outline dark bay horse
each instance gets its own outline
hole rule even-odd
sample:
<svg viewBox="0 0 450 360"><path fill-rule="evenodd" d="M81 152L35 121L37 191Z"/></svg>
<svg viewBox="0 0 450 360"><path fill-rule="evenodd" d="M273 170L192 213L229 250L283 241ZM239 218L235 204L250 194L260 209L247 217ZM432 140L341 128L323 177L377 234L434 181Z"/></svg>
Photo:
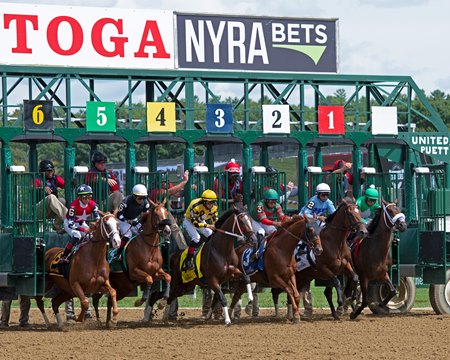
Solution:
<svg viewBox="0 0 450 360"><path fill-rule="evenodd" d="M337 292L339 305L343 305L343 288L340 281L337 276L345 270L349 276L355 280L355 286L358 279L351 265L348 246L347 247L346 240L350 232L357 232L359 237L365 237L368 233L366 228L361 219L361 214L355 203L344 199L333 214L326 219L325 226L320 233L320 237L323 251L321 255L317 257L315 266L310 266L300 271L296 271L296 280L297 288L301 291L309 286L310 282L314 279L330 280ZM326 287L324 292L330 307L333 317L338 320L338 316L334 307L332 299L332 287ZM272 295L277 315L278 309L278 299L281 289L272 289ZM288 304L290 299L288 296ZM292 316L288 313L288 317Z"/></svg>
<svg viewBox="0 0 450 360"><path fill-rule="evenodd" d="M389 292L385 299L377 306L381 309L384 308L391 299L396 295L396 291L389 277L389 271L392 261L390 253L391 243L393 236L393 232L397 230L402 232L406 230L405 216L400 209L395 203L388 203L382 199L382 206L368 227L369 236L357 244L353 252L353 256L355 265L355 269L359 276L362 296L362 303L350 315L350 319L355 319L368 304L368 290L369 282L374 280L383 282L388 285Z"/></svg>
<svg viewBox="0 0 450 360"><path fill-rule="evenodd" d="M227 301L219 285L233 278L245 277L238 268L238 258L235 251L234 244L236 239L251 241L256 241L256 237L251 224L251 218L246 208L239 203L237 203L229 210L223 214L215 224L216 230L209 240L203 246L200 261L200 270L203 275L202 279L196 277L191 281L183 283L180 267L180 262L182 251L175 253L171 256L171 270L172 280L168 302L169 306L174 299L194 290L195 285L208 286L212 289L223 307L226 326L231 323L227 308ZM167 306L163 319L168 320L168 306ZM247 276L245 280L250 290L250 282Z"/></svg>
<svg viewBox="0 0 450 360"><path fill-rule="evenodd" d="M270 287L279 288L287 292L288 297L293 305L294 315L294 321L299 320L299 303L300 299L296 284L295 277L296 263L294 257L294 250L300 239L306 242L316 255L320 258L322 253L321 237L319 235L320 231L319 227L315 221L297 215L285 222L283 222L281 227L267 239L266 249L263 255L264 271L258 271L250 276L252 282L270 285ZM243 285L239 284L234 294L230 308L233 309L235 304L238 302L243 292ZM243 255L246 245L236 250L239 258L239 267L243 272Z"/></svg>
<svg viewBox="0 0 450 360"><path fill-rule="evenodd" d="M59 306L64 302L76 296L80 299L81 307L81 311L76 321L83 322L85 313L89 305L89 301L86 294L94 294L99 292L107 293L112 300L113 310L113 323L117 323L118 308L116 298L116 292L110 283L109 278L110 269L106 257L108 240L114 248L120 247L120 241L118 221L114 215L107 214L101 218L98 224L91 224L92 234L91 238L81 244L78 250L70 261L70 267L68 279L50 271L52 263L56 256L61 254L64 249L58 248L52 248L46 252L46 286L48 291L54 284L60 291L52 300L52 308L57 320L58 328L62 330L63 322L59 310ZM36 296L36 303L43 316L47 327L51 326L45 312L42 296Z"/></svg>
<svg viewBox="0 0 450 360"><path fill-rule="evenodd" d="M151 209L141 217L140 221L142 225L141 232L127 244L124 254L126 262L126 267L125 271L115 272L111 272L110 279L112 286L116 289L118 301L129 295L135 289L137 284L145 283L147 286L151 286L155 280L164 280L167 285L166 293L160 303L161 308L165 307L165 302L168 297L170 288L171 276L162 269L163 260L160 248L160 242L161 238L168 239L171 234L169 214L165 206L165 201L161 203L156 203L150 200ZM93 296L93 304L97 319L99 319L98 306L100 295ZM107 306L107 323L108 325L111 314L111 299L108 299Z"/></svg>

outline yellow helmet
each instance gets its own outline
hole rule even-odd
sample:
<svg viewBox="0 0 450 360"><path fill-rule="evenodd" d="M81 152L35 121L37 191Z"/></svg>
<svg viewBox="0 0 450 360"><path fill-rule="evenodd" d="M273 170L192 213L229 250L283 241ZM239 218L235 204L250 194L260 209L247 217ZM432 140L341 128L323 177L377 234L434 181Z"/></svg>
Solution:
<svg viewBox="0 0 450 360"><path fill-rule="evenodd" d="M201 196L203 200L208 201L215 201L217 200L217 196L215 192L211 190L208 189L203 192Z"/></svg>

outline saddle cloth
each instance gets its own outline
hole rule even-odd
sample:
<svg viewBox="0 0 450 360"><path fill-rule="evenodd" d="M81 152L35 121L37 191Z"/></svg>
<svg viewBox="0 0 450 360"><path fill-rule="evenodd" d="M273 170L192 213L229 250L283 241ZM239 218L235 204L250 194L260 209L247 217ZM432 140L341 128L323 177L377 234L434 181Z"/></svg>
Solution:
<svg viewBox="0 0 450 360"><path fill-rule="evenodd" d="M308 248L306 244L301 240L300 240L296 247L294 251L294 257L297 263L296 272L300 271L305 269L311 266L315 266L316 264L316 258L313 251L309 249Z"/></svg>
<svg viewBox="0 0 450 360"><path fill-rule="evenodd" d="M203 278L203 274L201 272L200 267L201 259L201 255L203 248L204 244L203 244L197 249L195 249L194 256L194 269L190 269L186 271L182 271L182 266L185 260L187 255L188 249L185 249L182 253L180 257L180 263L179 265L182 276L182 279L183 283L187 283L192 281L196 278L200 278L199 279Z"/></svg>
<svg viewBox="0 0 450 360"><path fill-rule="evenodd" d="M264 271L264 253L266 246L266 241L262 241L262 243L258 251L260 255L256 261L252 261L250 260L255 251L252 247L245 249L242 255L242 262L243 270L245 274L250 276L259 271Z"/></svg>

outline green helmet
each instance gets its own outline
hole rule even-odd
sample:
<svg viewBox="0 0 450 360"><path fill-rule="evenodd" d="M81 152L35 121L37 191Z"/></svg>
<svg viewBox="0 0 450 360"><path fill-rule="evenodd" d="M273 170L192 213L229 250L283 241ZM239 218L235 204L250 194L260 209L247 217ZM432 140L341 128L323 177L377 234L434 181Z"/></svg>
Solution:
<svg viewBox="0 0 450 360"><path fill-rule="evenodd" d="M377 190L374 188L370 187L366 190L365 194L366 198L376 200L378 200L379 196L379 194Z"/></svg>
<svg viewBox="0 0 450 360"><path fill-rule="evenodd" d="M267 200L278 200L278 192L273 189L269 189L265 191L264 195L264 199Z"/></svg>

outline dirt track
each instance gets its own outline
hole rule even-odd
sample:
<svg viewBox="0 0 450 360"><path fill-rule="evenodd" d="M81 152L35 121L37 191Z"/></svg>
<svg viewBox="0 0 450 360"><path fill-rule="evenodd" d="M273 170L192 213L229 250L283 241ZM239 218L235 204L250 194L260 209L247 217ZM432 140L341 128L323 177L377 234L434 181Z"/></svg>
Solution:
<svg viewBox="0 0 450 360"><path fill-rule="evenodd" d="M11 324L7 330L0 329L0 359L7 359L144 359L255 359L430 359L448 359L450 352L450 316L439 316L428 310L415 311L407 315L375 316L366 310L365 315L354 321L348 320L334 321L324 312L314 315L314 321L295 324L274 318L270 310L264 311L261 317L252 322L246 315L238 322L227 328L220 321L212 320L209 324L198 320L200 310L190 310L176 323L164 324L158 318L151 323L141 323L142 309L122 309L117 329L108 330L92 319L81 325L70 321L63 332L46 330L39 311L32 308L29 328L23 329L18 326L18 314L15 308L11 315ZM54 317L50 315L50 320L55 323Z"/></svg>

